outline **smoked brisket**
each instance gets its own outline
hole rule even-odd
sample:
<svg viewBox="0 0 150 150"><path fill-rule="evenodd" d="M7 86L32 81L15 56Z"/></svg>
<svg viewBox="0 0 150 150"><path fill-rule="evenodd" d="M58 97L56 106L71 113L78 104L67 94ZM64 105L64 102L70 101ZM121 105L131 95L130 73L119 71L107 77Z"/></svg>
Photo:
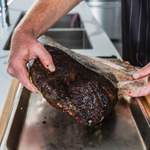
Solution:
<svg viewBox="0 0 150 150"><path fill-rule="evenodd" d="M47 101L51 105L66 112L75 117L75 118L80 124L85 125L91 126L96 124L100 122L103 118L111 112L115 106L118 100L118 89L107 79L103 76L89 69L82 65L60 49L55 47L45 46L45 47L51 55L53 59L54 64L56 68L55 72L51 72L43 66L38 57L30 68L30 77L34 85Z"/></svg>

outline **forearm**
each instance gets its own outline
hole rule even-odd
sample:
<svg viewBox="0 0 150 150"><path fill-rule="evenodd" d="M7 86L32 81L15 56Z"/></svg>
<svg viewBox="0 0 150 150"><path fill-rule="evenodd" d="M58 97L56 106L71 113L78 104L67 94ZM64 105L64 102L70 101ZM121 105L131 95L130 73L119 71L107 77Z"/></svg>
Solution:
<svg viewBox="0 0 150 150"><path fill-rule="evenodd" d="M30 32L34 35L35 38L37 38L42 34L49 28L58 20L66 14L74 7L80 2L83 0L39 0L34 3L26 14L22 21L20 23L17 27L16 30L20 29L25 31Z"/></svg>

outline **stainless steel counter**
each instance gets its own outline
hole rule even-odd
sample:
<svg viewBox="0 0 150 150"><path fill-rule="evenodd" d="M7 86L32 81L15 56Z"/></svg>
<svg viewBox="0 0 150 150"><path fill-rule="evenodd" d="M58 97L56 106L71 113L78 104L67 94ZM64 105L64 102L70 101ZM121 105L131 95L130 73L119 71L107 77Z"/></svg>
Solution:
<svg viewBox="0 0 150 150"><path fill-rule="evenodd" d="M20 85L14 103L13 107L4 137L1 146L1 150L40 150L47 150L51 149L58 150L100 150L98 149L107 150L146 150L150 149L149 141L150 143L150 133L148 125L139 106L137 99L131 98L120 98L114 110L100 123L95 126L91 127L83 126L76 121L73 117L66 113L49 105L41 95L39 94L32 93L25 88Z"/></svg>

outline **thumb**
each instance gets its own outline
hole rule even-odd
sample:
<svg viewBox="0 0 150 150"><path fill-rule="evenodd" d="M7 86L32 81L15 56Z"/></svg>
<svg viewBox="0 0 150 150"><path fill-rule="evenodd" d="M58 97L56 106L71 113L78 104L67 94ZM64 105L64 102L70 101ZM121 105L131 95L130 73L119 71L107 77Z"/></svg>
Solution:
<svg viewBox="0 0 150 150"><path fill-rule="evenodd" d="M138 79L150 74L150 63L148 63L148 64L135 73L133 76L134 79Z"/></svg>
<svg viewBox="0 0 150 150"><path fill-rule="evenodd" d="M52 72L56 71L55 70L55 68L51 55L49 53L40 42L38 45L38 51L35 52L36 54L39 58L44 67L48 69Z"/></svg>

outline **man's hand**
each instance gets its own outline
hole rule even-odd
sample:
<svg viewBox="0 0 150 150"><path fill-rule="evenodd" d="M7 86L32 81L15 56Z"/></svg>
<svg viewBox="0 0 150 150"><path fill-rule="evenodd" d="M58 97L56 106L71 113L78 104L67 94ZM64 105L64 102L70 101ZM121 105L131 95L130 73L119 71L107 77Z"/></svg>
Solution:
<svg viewBox="0 0 150 150"><path fill-rule="evenodd" d="M52 59L51 55L50 55L40 42L37 41L31 33L24 32L22 31L20 32L18 28L17 31L15 31L12 39L11 48L8 62L8 66L7 71L10 75L19 79L22 85L23 85L28 89L33 92L38 93L38 92L35 88L30 82L29 78L26 76L28 75L27 68L27 62L32 59L39 57L40 60L44 66L46 68L53 72L55 69Z"/></svg>
<svg viewBox="0 0 150 150"><path fill-rule="evenodd" d="M150 63L148 64L144 67L142 68L133 75L134 80L135 79L138 79L146 76L150 74ZM147 95L150 93L150 82L149 80L148 87L139 93L138 95L134 93L128 94L129 96L134 97L146 96Z"/></svg>
<svg viewBox="0 0 150 150"><path fill-rule="evenodd" d="M54 0L38 0L34 2L34 3L31 7L27 12L21 21L16 28L12 38L11 49L9 58L8 63L8 67L7 71L10 75L19 79L22 84L23 85L27 88L33 92L37 92L37 91L31 84L28 78L27 77L27 70L26 66L28 61L35 58L39 57L40 60L46 69L47 68L51 70L49 71L54 71L55 69L52 59L50 55L43 46L42 44L37 41L37 38L47 31L54 23L66 14L79 3L83 0L58 0L60 1Z"/></svg>

